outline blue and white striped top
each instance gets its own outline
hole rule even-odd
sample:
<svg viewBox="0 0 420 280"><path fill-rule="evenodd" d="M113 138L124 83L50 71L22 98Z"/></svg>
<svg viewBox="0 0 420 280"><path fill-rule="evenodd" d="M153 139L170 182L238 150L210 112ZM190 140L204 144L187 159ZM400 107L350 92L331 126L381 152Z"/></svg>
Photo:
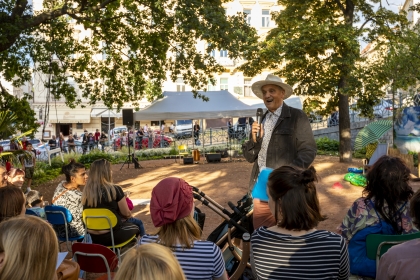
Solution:
<svg viewBox="0 0 420 280"><path fill-rule="evenodd" d="M340 235L324 230L319 230L300 236L293 236L276 232L269 230L265 227L261 227L252 234L251 242L253 258L258 279L296 279L300 280L311 279L348 279L349 275L349 260L346 242Z"/></svg>
<svg viewBox="0 0 420 280"><path fill-rule="evenodd" d="M211 280L222 276L225 272L224 262L220 248L216 246L213 242L207 241L195 241L194 246L190 249L183 249L180 244L171 248L182 268L187 280L199 279L202 280ZM158 236L154 235L145 235L140 239L139 244L156 243L158 240Z"/></svg>

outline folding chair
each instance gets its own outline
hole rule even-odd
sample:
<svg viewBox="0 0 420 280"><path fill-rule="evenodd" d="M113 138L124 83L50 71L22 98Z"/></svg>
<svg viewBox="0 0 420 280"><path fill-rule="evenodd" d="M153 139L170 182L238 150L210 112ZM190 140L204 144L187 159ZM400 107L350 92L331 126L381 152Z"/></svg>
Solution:
<svg viewBox="0 0 420 280"><path fill-rule="evenodd" d="M391 235L373 234L367 235L366 240L366 244L367 256L369 259L376 260L376 271L378 271L379 261L381 256L385 253L394 245L402 243L413 239L420 238L420 232L416 232L416 233L400 235Z"/></svg>
<svg viewBox="0 0 420 280"><path fill-rule="evenodd" d="M62 206L54 205L49 205L45 207L45 211L47 219L48 222L53 225L63 225L65 228L65 233L66 237L64 238L59 236L57 231L56 231L58 242L59 240L59 247L60 249L60 244L65 242L68 250L70 252L72 252L70 247L69 247L68 243L71 242L84 238L84 236L69 237L68 228L68 223L70 223L73 219L73 217L70 211L66 208Z"/></svg>
<svg viewBox="0 0 420 280"><path fill-rule="evenodd" d="M183 157L189 155L188 149L187 145L183 144L184 145L179 145L178 148L178 155L182 156Z"/></svg>
<svg viewBox="0 0 420 280"><path fill-rule="evenodd" d="M113 271L115 271L118 266L118 260L117 255L113 251L106 247L102 245L96 244L78 243L74 243L72 247L73 253L73 260L78 263L80 267L84 272L95 273L107 273L107 279L111 280L113 276Z"/></svg>
<svg viewBox="0 0 420 280"><path fill-rule="evenodd" d="M93 208L89 209L85 209L83 212L83 219L85 226L85 235L87 234L87 230L110 230L112 246L106 246L111 249L116 253L118 253L118 257L121 262L121 248L125 246L134 240L137 240L135 235L134 235L126 241L119 244L115 244L114 239L113 228L117 225L118 219L116 215L111 211L107 209L101 208ZM131 249L135 247L134 245Z"/></svg>
<svg viewBox="0 0 420 280"><path fill-rule="evenodd" d="M40 217L36 214L37 213L29 209L26 209L25 211L25 215L30 215L38 217Z"/></svg>
<svg viewBox="0 0 420 280"><path fill-rule="evenodd" d="M367 164L366 160L363 160L363 174L365 174L368 169L381 157L384 155L388 155L388 143L379 143L377 146L377 147L369 161L369 164Z"/></svg>

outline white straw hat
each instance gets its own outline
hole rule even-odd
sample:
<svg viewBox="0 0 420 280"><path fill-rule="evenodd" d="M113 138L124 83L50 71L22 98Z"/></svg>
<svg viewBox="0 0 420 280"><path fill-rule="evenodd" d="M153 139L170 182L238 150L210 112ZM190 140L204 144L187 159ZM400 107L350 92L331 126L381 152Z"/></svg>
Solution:
<svg viewBox="0 0 420 280"><path fill-rule="evenodd" d="M285 90L285 94L284 99L286 99L291 96L293 92L293 88L290 85L283 83L282 79L272 74L268 74L265 80L261 80L253 83L251 87L254 94L261 99L263 99L263 95L261 89L263 86L268 85L275 85L279 86Z"/></svg>

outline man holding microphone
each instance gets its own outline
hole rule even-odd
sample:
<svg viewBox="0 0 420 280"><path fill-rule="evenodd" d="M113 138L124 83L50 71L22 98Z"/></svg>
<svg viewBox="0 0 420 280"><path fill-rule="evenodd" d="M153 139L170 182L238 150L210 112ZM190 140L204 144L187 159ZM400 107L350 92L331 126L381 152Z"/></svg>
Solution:
<svg viewBox="0 0 420 280"><path fill-rule="evenodd" d="M251 191L253 188L260 172L265 167L275 169L284 165L294 165L304 168L308 168L312 163L316 155L317 148L309 121L305 113L301 110L288 106L283 101L292 95L293 90L291 86L283 83L281 79L275 75L269 74L265 80L258 81L252 84L252 90L256 96L262 99L267 109L266 113L259 117L257 112L257 120L252 125L250 140L243 145L242 149L244 155L248 162L254 163L251 175L249 186ZM268 202L255 198L254 201L254 211L253 216L254 228L258 228L261 226L271 227L277 224L268 207Z"/></svg>

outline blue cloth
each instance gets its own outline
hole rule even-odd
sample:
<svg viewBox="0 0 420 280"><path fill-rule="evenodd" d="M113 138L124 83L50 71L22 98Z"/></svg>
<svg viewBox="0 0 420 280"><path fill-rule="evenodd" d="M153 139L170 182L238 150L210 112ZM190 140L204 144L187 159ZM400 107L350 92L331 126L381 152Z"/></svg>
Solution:
<svg viewBox="0 0 420 280"><path fill-rule="evenodd" d="M132 218L127 219L127 222L131 223L137 226L138 226L140 232L140 236L141 236L145 235L145 231L143 223L141 220L131 217Z"/></svg>
<svg viewBox="0 0 420 280"><path fill-rule="evenodd" d="M273 170L274 169L268 168L263 168L260 173L259 175L252 191L252 195L254 199L259 199L262 201L268 201L267 188L268 179L270 174Z"/></svg>

